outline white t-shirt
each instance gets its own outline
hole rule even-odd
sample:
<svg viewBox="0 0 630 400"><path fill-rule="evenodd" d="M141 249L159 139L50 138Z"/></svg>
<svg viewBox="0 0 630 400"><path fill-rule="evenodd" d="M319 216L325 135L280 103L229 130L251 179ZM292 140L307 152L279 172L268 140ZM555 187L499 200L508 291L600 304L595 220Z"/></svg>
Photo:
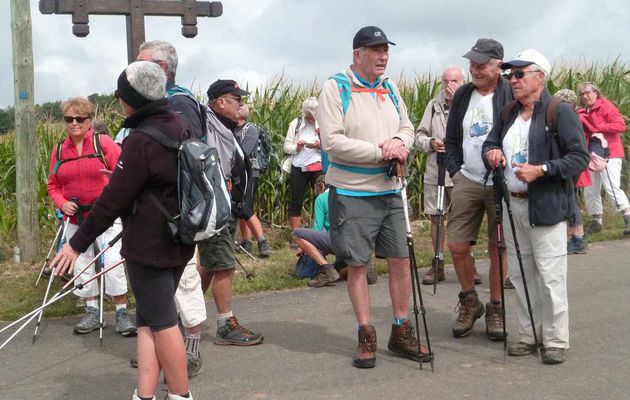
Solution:
<svg viewBox="0 0 630 400"><path fill-rule="evenodd" d="M503 140L503 151L507 161L505 172L506 184L509 191L514 192L527 193L527 184L517 179L515 175L514 163L524 163L528 162L528 143L529 131L531 123L531 117L528 121L524 121L519 115L507 132Z"/></svg>
<svg viewBox="0 0 630 400"><path fill-rule="evenodd" d="M492 106L493 93L483 96L475 89L472 94L469 105L462 123L463 133L463 163L461 167L462 173L469 179L478 183L484 183L484 177L487 171L484 164L481 156L483 143L493 126L493 104ZM486 184L492 185L490 178Z"/></svg>
<svg viewBox="0 0 630 400"><path fill-rule="evenodd" d="M321 161L321 153L319 149L307 148L305 145L298 153L293 156L292 165L296 167L303 167ZM315 125L304 122L297 134L296 142L302 140L308 143L314 143L320 140L318 135L315 129Z"/></svg>

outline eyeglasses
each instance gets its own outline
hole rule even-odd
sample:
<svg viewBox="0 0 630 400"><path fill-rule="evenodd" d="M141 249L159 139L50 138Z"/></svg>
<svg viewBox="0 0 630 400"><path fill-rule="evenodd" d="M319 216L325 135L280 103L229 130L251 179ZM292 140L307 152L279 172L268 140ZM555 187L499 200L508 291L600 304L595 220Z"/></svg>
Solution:
<svg viewBox="0 0 630 400"><path fill-rule="evenodd" d="M240 104L244 102L243 101L242 97L233 95L228 95L223 98L229 98Z"/></svg>
<svg viewBox="0 0 630 400"><path fill-rule="evenodd" d="M66 123L72 123L75 119L77 122L78 123L82 123L89 119L90 119L90 117L76 116L64 116L63 119Z"/></svg>
<svg viewBox="0 0 630 400"><path fill-rule="evenodd" d="M530 73L541 72L540 70L531 70L525 71L521 70L517 70L506 75L507 80L511 80L513 76L514 77L519 80L523 78L525 78L524 77L526 73Z"/></svg>

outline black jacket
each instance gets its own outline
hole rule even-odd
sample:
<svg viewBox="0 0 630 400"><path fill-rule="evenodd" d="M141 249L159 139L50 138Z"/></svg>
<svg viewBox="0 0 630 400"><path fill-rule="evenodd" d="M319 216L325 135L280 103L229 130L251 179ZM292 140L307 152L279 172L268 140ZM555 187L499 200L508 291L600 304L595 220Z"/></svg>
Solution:
<svg viewBox="0 0 630 400"><path fill-rule="evenodd" d="M445 140L446 164L447 170L451 178L460 170L464 162L462 145L463 141L463 131L462 122L467 111L472 94L475 89L471 82L459 88L454 95L452 106L447 123ZM513 98L510 82L500 76L497 86L493 95L493 126L496 126L500 118L500 110L507 104L513 100Z"/></svg>
<svg viewBox="0 0 630 400"><path fill-rule="evenodd" d="M131 262L154 267L167 268L184 266L193 255L194 246L174 242L168 232L166 218L145 193L146 189L152 191L172 216L178 213L177 170L177 151L168 149L145 135L135 131L124 140L121 155L108 184L92 208L87 218L70 241L71 247L82 252L120 216L123 222L123 231L121 255ZM149 125L178 140L186 138L187 132L180 117L171 110L166 99L150 103L125 120L122 127L131 128Z"/></svg>
<svg viewBox="0 0 630 400"><path fill-rule="evenodd" d="M547 164L548 172L541 178L528 184L529 219L532 226L538 225L550 226L574 217L575 211L574 191L572 178L578 175L587 167L589 159L581 123L573 108L567 103L561 102L557 109L555 119L555 128L551 127L548 132L546 117L550 96L548 92L544 89L540 100L535 103L530 126L528 144L528 163L534 165ZM518 102L505 122L499 121L492 129L483 145L482 150L484 162L487 151L497 148L502 149L503 139L518 115L521 106Z"/></svg>

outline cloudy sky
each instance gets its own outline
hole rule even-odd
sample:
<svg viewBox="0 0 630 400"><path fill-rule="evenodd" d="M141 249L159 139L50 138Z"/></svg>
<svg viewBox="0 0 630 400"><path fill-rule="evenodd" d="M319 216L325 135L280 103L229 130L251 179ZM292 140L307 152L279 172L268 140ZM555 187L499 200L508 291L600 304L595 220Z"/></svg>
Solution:
<svg viewBox="0 0 630 400"><path fill-rule="evenodd" d="M526 48L536 48L548 57L554 65L604 63L618 58L630 65L630 7L627 0L535 0L523 1L493 0L480 1L470 0L429 1L421 0L360 1L342 0L225 0L223 17L199 19L199 35L193 39L182 38L180 18L146 17L146 40L161 39L172 42L178 50L180 62L177 82L201 94L217 78L233 78L250 87L262 85L281 73L294 84L319 82L351 63L351 39L360 26L375 25L381 27L395 46L391 48L388 73L392 76L434 73L451 64L468 67L462 56L479 37L492 37L503 43L507 58ZM35 99L37 103L67 98L71 96L113 92L116 79L126 64L125 18L121 16L90 16L90 34L85 38L73 37L70 15L43 15L39 13L37 0L30 0L33 28L35 79ZM13 76L11 62L10 6L8 0L0 0L0 109L13 104Z"/></svg>

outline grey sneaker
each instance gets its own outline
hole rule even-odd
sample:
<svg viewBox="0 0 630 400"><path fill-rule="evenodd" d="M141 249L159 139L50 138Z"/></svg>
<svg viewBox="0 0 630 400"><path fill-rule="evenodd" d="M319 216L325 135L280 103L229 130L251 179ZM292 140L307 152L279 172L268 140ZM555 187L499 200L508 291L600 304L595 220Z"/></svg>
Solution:
<svg viewBox="0 0 630 400"><path fill-rule="evenodd" d="M630 235L630 215L624 215L625 228L623 232L624 235Z"/></svg>
<svg viewBox="0 0 630 400"><path fill-rule="evenodd" d="M367 265L367 281L369 285L371 285L376 284L378 277L378 272L377 272L375 263L371 260L370 260Z"/></svg>
<svg viewBox="0 0 630 400"><path fill-rule="evenodd" d="M136 336L137 332L136 326L131 320L126 308L116 311L116 332L120 333L124 337L129 337Z"/></svg>
<svg viewBox="0 0 630 400"><path fill-rule="evenodd" d="M508 354L511 356L522 356L532 354L536 352L536 345L532 343L527 343L520 341L519 342L513 343L508 346Z"/></svg>
<svg viewBox="0 0 630 400"><path fill-rule="evenodd" d="M506 277L504 281L503 288L506 289L515 289L515 288L510 278L508 277Z"/></svg>
<svg viewBox="0 0 630 400"><path fill-rule="evenodd" d="M271 250L269 245L267 239L263 239L259 241L258 242L259 256L262 258L266 258L270 256L271 254Z"/></svg>
<svg viewBox="0 0 630 400"><path fill-rule="evenodd" d="M594 233L600 232L603 230L603 226L600 222L596 220L592 220L588 227L586 231L586 235L590 236Z"/></svg>
<svg viewBox="0 0 630 400"><path fill-rule="evenodd" d="M586 254L588 251L588 247L586 237L583 236L579 237L572 235L570 239L567 244L567 254L571 255L574 254Z"/></svg>
<svg viewBox="0 0 630 400"><path fill-rule="evenodd" d="M340 278L339 274L333 266L329 264L325 265L322 265L318 274L316 277L308 282L308 287L322 287L328 285L333 284Z"/></svg>
<svg viewBox="0 0 630 400"><path fill-rule="evenodd" d="M244 239L239 243L235 246L235 250L239 253L240 253L244 252L242 251L243 249L249 253L251 253L253 248L253 244L251 240Z"/></svg>
<svg viewBox="0 0 630 400"><path fill-rule="evenodd" d="M236 317L232 316L228 320L226 324L217 328L215 344L220 345L227 345L248 346L262 343L264 337L260 334L256 334L243 327L238 321Z"/></svg>
<svg viewBox="0 0 630 400"><path fill-rule="evenodd" d="M99 320L99 309L91 306L86 306L86 312L80 322L74 327L73 332L76 334L84 334L92 332L100 327ZM103 327L107 324L103 321Z"/></svg>
<svg viewBox="0 0 630 400"><path fill-rule="evenodd" d="M202 362L200 354L199 353L197 357L195 357L187 352L187 368L188 378L191 378L203 372L202 366Z"/></svg>
<svg viewBox="0 0 630 400"><path fill-rule="evenodd" d="M565 353L565 349L563 348L548 347L543 349L542 356L542 362L545 364L559 364L565 362L566 358Z"/></svg>

